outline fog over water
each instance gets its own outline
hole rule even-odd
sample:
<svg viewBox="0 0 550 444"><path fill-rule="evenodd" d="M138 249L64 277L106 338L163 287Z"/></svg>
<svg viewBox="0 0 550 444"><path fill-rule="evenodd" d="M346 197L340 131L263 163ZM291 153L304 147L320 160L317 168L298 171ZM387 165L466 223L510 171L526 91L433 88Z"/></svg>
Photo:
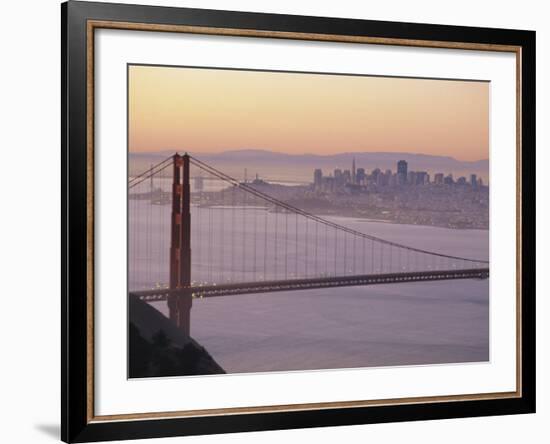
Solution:
<svg viewBox="0 0 550 444"><path fill-rule="evenodd" d="M191 334L228 373L319 369L485 361L489 359L489 280L453 280L448 281L293 291L194 299L191 314ZM261 280L265 278L291 278L296 275L331 273L357 274L379 266L380 253L384 256L388 268L388 252L375 251L369 256L369 243L353 246L353 238L345 246L328 232L315 231L314 225L305 227L305 221L290 219L299 236L290 227L274 242L273 231L284 232L286 215L271 212L263 208L204 208L192 207L192 276L195 283ZM132 290L166 284L168 276L168 260L170 205L152 205L147 201L130 201L129 285ZM481 230L453 230L435 227L403 225L333 217L327 219L368 234L398 243L452 255L488 260L489 248L489 232ZM392 272L416 267L393 250ZM445 263L432 263L418 259L417 269L445 267ZM167 303L157 302L152 305L167 316ZM263 236L267 225L268 236Z"/></svg>

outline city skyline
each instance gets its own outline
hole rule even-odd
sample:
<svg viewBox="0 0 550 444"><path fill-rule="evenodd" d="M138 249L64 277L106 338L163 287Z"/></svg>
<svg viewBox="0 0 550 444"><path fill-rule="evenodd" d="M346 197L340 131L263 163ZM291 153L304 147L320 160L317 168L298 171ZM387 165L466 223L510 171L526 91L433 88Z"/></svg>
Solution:
<svg viewBox="0 0 550 444"><path fill-rule="evenodd" d="M434 177L438 173L451 174L455 177L476 175L488 184L490 180L489 159L485 159L477 161L460 161L450 157L425 155L414 153L350 153L344 152L330 155L308 154L295 154L281 153L263 150L238 150L236 151L225 151L221 153L203 153L196 156L202 160L207 161L224 168L235 177L242 177L242 164L247 163L249 172L263 176L270 177L286 178L290 180L309 180L312 167L332 171L337 168L348 169L354 158L359 166L369 171L376 168L383 170L394 169L397 162L401 160L407 163L409 169L416 171L425 171ZM164 159L169 152L129 152L130 170L135 172L152 162ZM190 151L190 155L197 155Z"/></svg>
<svg viewBox="0 0 550 444"><path fill-rule="evenodd" d="M489 84L485 82L377 77L328 74L307 74L171 67L129 66L129 148L131 152L178 150L186 150L199 154L234 150L259 149L291 154L315 153L324 155L345 152L397 152L449 156L462 160L475 161L489 158Z"/></svg>
<svg viewBox="0 0 550 444"><path fill-rule="evenodd" d="M434 184L439 185L469 185L475 188L480 187L484 185L483 179L473 172L466 176L460 176L455 180L452 172L437 172L433 174L433 181L429 172L422 170L414 171L408 169L408 162L404 160L398 160L395 172L391 169L387 169L384 171L378 167L372 168L370 175L366 168L356 166L356 160L354 156L350 169L343 169L336 167L326 177L323 173L323 168L314 168L312 184L318 187L328 179L338 182L339 179L342 185L350 185L365 186L369 185L382 186L395 186L418 185Z"/></svg>

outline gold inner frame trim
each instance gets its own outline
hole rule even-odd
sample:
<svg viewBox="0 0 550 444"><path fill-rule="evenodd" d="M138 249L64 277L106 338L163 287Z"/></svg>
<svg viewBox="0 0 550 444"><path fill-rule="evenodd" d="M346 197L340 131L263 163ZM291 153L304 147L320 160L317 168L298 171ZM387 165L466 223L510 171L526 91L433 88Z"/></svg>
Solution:
<svg viewBox="0 0 550 444"><path fill-rule="evenodd" d="M352 408L397 405L503 399L518 398L522 396L522 363L521 262L522 247L521 236L522 217L521 210L522 195L521 190L522 115L521 102L522 81L521 74L522 62L521 58L522 46L462 42L456 42L356 36L225 28L139 23L113 21L87 20L87 238L87 423L190 417L301 411L306 410L322 410L338 408ZM94 278L94 30L99 28L139 31L168 32L229 36L267 38L365 44L486 51L493 52L510 52L516 54L516 313L516 391L510 392L484 393L443 396L432 396L371 400L347 401L244 407L239 407L163 412L152 412L95 416L94 411Z"/></svg>

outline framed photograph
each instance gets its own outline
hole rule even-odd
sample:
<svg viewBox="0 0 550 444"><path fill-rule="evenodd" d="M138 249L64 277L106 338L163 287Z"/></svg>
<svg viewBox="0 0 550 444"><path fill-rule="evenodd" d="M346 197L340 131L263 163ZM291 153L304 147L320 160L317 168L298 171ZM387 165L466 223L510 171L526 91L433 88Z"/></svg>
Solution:
<svg viewBox="0 0 550 444"><path fill-rule="evenodd" d="M535 32L527 31L68 1L62 5L62 271L62 440L81 442L535 412Z"/></svg>

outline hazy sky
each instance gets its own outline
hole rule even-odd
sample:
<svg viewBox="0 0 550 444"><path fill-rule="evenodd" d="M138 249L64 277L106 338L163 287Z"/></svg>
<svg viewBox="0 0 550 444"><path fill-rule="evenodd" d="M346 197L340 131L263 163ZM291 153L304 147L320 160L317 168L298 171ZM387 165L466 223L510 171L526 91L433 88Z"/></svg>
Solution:
<svg viewBox="0 0 550 444"><path fill-rule="evenodd" d="M299 154L303 153L332 154L342 152L394 151L451 156L461 160L488 159L489 131L489 83L457 81L260 72L209 69L131 66L129 73L129 151L152 151L177 150L198 153L245 149L260 149Z"/></svg>

